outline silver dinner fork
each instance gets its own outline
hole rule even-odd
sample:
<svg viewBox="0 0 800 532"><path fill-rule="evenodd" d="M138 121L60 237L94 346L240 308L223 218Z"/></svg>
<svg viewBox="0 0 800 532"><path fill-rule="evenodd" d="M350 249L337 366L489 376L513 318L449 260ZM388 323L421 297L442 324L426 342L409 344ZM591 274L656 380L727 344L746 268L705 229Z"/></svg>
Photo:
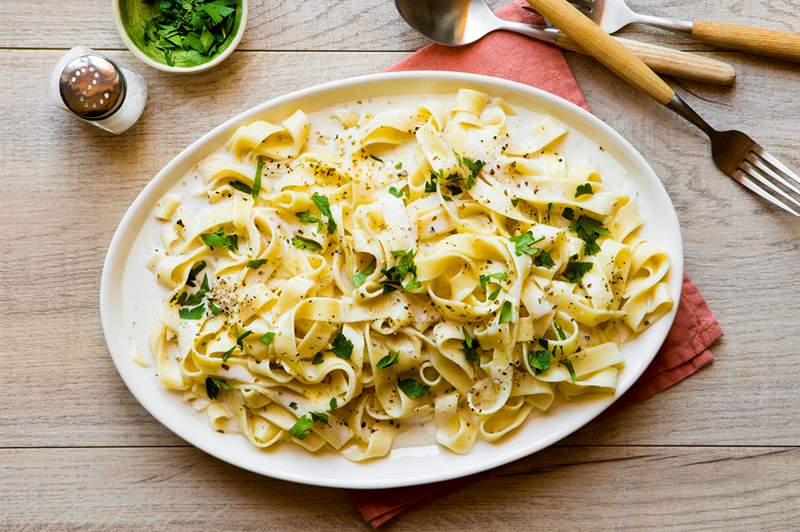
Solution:
<svg viewBox="0 0 800 532"><path fill-rule="evenodd" d="M585 17L565 0L528 0L531 6L576 42L588 53L604 64L627 82L683 117L703 131L711 140L713 160L720 170L758 195L796 216L800 217L800 177L745 134L737 130L719 131L712 127L675 93L673 89L634 55L615 41L592 21Z"/></svg>
<svg viewBox="0 0 800 532"><path fill-rule="evenodd" d="M688 35L696 40L719 47L733 49L793 61L800 61L800 34L742 25L705 21L688 21L640 14L633 11L624 0L567 0L580 11L589 17L610 35L632 23L641 23Z"/></svg>

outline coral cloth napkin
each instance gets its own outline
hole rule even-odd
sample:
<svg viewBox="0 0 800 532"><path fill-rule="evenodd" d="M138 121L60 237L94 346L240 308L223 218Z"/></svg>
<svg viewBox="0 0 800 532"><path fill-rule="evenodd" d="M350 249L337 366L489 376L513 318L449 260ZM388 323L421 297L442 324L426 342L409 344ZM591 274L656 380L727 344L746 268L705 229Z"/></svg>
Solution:
<svg viewBox="0 0 800 532"><path fill-rule="evenodd" d="M431 44L388 69L390 71L413 70L446 70L490 75L531 85L560 96L588 110L588 107L562 54L557 48L520 35L507 32L496 32L469 46L454 48ZM610 411L615 411L645 399L681 381L713 361L709 346L722 335L722 330L697 288L689 278L684 276L680 303L673 326L657 356L642 376L627 393L616 402ZM413 505L433 500L480 478L492 475L491 471L464 478L414 487L366 491L353 491L352 496L354 503L366 521L374 527L378 527ZM541 19L522 9L526 2L518 0L496 11L500 17L524 22L541 23Z"/></svg>

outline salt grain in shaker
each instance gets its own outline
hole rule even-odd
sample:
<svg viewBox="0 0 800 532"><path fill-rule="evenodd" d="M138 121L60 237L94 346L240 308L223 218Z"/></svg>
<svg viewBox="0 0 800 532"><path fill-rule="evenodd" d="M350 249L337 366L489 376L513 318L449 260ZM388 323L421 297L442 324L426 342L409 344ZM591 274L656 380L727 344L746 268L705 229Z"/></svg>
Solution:
<svg viewBox="0 0 800 532"><path fill-rule="evenodd" d="M141 75L125 66L114 62L90 49L82 47L75 47L62 57L54 68L51 78L51 95L58 107L86 122L94 125L116 135L125 131L135 124L143 111L147 97L147 87Z"/></svg>

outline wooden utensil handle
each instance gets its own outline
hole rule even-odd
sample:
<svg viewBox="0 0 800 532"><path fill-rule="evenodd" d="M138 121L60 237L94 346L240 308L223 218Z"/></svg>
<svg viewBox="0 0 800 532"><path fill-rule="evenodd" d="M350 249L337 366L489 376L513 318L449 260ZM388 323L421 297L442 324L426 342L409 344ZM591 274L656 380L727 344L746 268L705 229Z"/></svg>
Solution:
<svg viewBox="0 0 800 532"><path fill-rule="evenodd" d="M718 85L729 85L734 82L736 74L735 69L727 63L698 55L680 51L665 47L633 40L614 37L614 39L630 50L655 72L666 75L701 81ZM586 53L571 39L563 33L559 33L555 40L559 47L581 53Z"/></svg>
<svg viewBox="0 0 800 532"><path fill-rule="evenodd" d="M660 103L667 105L675 92L654 72L629 50L610 36L565 0L528 0L529 4L554 25L578 43L585 52L594 57L630 84L638 88Z"/></svg>
<svg viewBox="0 0 800 532"><path fill-rule="evenodd" d="M707 21L694 21L691 34L694 39L719 47L739 50L755 54L779 58L791 61L800 62L800 34L735 24L729 24Z"/></svg>

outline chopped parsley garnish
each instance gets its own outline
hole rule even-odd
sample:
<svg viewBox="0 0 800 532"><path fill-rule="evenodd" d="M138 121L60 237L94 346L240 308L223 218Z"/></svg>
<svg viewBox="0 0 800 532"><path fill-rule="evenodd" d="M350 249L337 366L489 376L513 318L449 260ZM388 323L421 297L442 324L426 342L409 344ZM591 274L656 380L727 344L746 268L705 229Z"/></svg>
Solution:
<svg viewBox="0 0 800 532"><path fill-rule="evenodd" d="M593 255L600 251L600 248L595 241L601 236L610 235L609 231L596 219L582 215L573 224L568 227L569 231L575 232L577 236L585 241L584 250L585 255Z"/></svg>
<svg viewBox="0 0 800 532"><path fill-rule="evenodd" d="M205 385L207 394L209 398L213 400L217 398L220 390L230 390L231 388L229 384L225 380L211 377L207 377L205 381Z"/></svg>
<svg viewBox="0 0 800 532"><path fill-rule="evenodd" d="M308 415L304 415L297 419L297 422L289 429L289 433L295 438L302 440L309 436L311 432L311 427L313 424L313 420Z"/></svg>
<svg viewBox="0 0 800 532"><path fill-rule="evenodd" d="M402 162L399 162L394 165L394 168L398 170L402 169Z"/></svg>
<svg viewBox="0 0 800 532"><path fill-rule="evenodd" d="M257 269L266 264L267 260L268 259L254 259L256 260L251 260L247 262L247 267L251 269Z"/></svg>
<svg viewBox="0 0 800 532"><path fill-rule="evenodd" d="M503 304L500 310L498 322L499 324L503 324L512 322L513 316L513 312L512 303L507 300Z"/></svg>
<svg viewBox="0 0 800 532"><path fill-rule="evenodd" d="M319 352L313 357L312 362L313 365L318 365L322 363L324 359L323 353Z"/></svg>
<svg viewBox="0 0 800 532"><path fill-rule="evenodd" d="M480 286L487 295L487 299L492 300L496 299L502 288L500 284L496 283L492 283L495 288L490 292L488 292L488 287L491 280L501 280L507 278L507 272L498 272L493 274L483 274L479 276Z"/></svg>
<svg viewBox="0 0 800 532"><path fill-rule="evenodd" d="M463 192L462 188L456 185L451 185L449 184L445 186L450 194L450 195L455 196L462 193Z"/></svg>
<svg viewBox="0 0 800 532"><path fill-rule="evenodd" d="M311 214L307 211L295 213L298 220L304 223L322 223L321 219Z"/></svg>
<svg viewBox="0 0 800 532"><path fill-rule="evenodd" d="M376 266L376 261L374 257L367 266L353 275L353 283L356 288L360 287L365 281L367 277L374 273Z"/></svg>
<svg viewBox="0 0 800 532"><path fill-rule="evenodd" d="M426 182L424 186L424 191L427 193L432 193L436 192L437 188L437 183L438 177L435 173L431 173L429 181Z"/></svg>
<svg viewBox="0 0 800 532"><path fill-rule="evenodd" d="M252 194L252 188L247 184L237 180L229 182L231 187L248 195Z"/></svg>
<svg viewBox="0 0 800 532"><path fill-rule="evenodd" d="M418 399L427 393L429 389L429 386L423 383L418 382L413 378L405 378L398 381L398 385L405 395L413 399Z"/></svg>
<svg viewBox="0 0 800 532"><path fill-rule="evenodd" d="M206 266L206 261L201 261L192 266L188 274L187 279L185 284L190 287L195 287L195 280L197 276Z"/></svg>
<svg viewBox="0 0 800 532"><path fill-rule="evenodd" d="M590 272L594 264L590 262L570 261L567 265L563 272L563 276L571 283L578 283L585 273Z"/></svg>
<svg viewBox="0 0 800 532"><path fill-rule="evenodd" d="M202 302L201 304L195 307L185 307L179 309L179 315L181 319L188 320L199 320L204 316L205 312L205 306Z"/></svg>
<svg viewBox="0 0 800 532"><path fill-rule="evenodd" d="M397 361L399 355L399 351L393 351L381 358L377 363L377 367L383 369L394 365Z"/></svg>
<svg viewBox="0 0 800 532"><path fill-rule="evenodd" d="M277 333L270 331L259 337L259 341L264 345L267 346L271 345Z"/></svg>
<svg viewBox="0 0 800 532"><path fill-rule="evenodd" d="M227 362L228 358L230 357L237 346L235 345L233 346L223 353L222 360L223 362Z"/></svg>
<svg viewBox="0 0 800 532"><path fill-rule="evenodd" d="M402 198L405 194L405 193L403 189L399 189L394 186L390 186L389 189L389 193L398 198Z"/></svg>
<svg viewBox="0 0 800 532"><path fill-rule="evenodd" d="M295 410L298 408L298 404L295 402L293 401L289 403L289 407Z"/></svg>
<svg viewBox="0 0 800 532"><path fill-rule="evenodd" d="M510 201L512 205L512 206L516 207L517 206L519 202L519 198L511 198Z"/></svg>
<svg viewBox="0 0 800 532"><path fill-rule="evenodd" d="M354 345L340 330L334 338L332 342L332 350L337 357L347 360L350 360Z"/></svg>
<svg viewBox="0 0 800 532"><path fill-rule="evenodd" d="M311 418L313 422L319 422L327 424L329 423L329 419L327 414L325 413L312 411L311 413L310 411Z"/></svg>
<svg viewBox="0 0 800 532"><path fill-rule="evenodd" d="M381 270L386 279L382 281L384 294L389 293L400 288L403 288L408 291L418 288L422 285L418 280L416 274L416 266L414 262L416 251L412 250L392 250L392 256L399 259L396 265L390 268ZM402 284L405 278L410 275L410 280L404 285Z"/></svg>
<svg viewBox="0 0 800 532"><path fill-rule="evenodd" d="M534 371L535 374L539 374L546 371L550 368L552 354L549 350L543 349L545 350L537 350L528 353L528 362L530 366Z"/></svg>
<svg viewBox="0 0 800 532"><path fill-rule="evenodd" d="M544 240L544 236L543 236L535 240L531 231L526 232L516 236L509 237L510 241L515 244L515 252L518 257L524 254L535 255L541 251L539 249L531 247L532 245Z"/></svg>
<svg viewBox="0 0 800 532"><path fill-rule="evenodd" d="M552 268L555 264L551 256L548 252L544 250L540 250L538 254L534 258L534 264L539 267Z"/></svg>
<svg viewBox="0 0 800 532"><path fill-rule="evenodd" d="M369 157L381 163L385 162L384 161L378 157L372 154L370 154Z"/></svg>
<svg viewBox="0 0 800 532"><path fill-rule="evenodd" d="M574 210L569 207L565 207L562 213L562 216L566 219L572 221L574 218Z"/></svg>
<svg viewBox="0 0 800 532"><path fill-rule="evenodd" d="M220 227L215 233L205 233L201 235L201 239L207 246L213 250L215 248L226 248L234 251L238 251L238 236L235 234L225 234L223 229Z"/></svg>
<svg viewBox="0 0 800 532"><path fill-rule="evenodd" d="M466 157L458 156L459 162L467 168L471 172L465 179L465 185L468 190L475 184L477 176L478 176L481 170L486 163L481 160L474 161Z"/></svg>
<svg viewBox="0 0 800 532"><path fill-rule="evenodd" d="M218 306L214 303L213 302L209 302L209 309L212 315L212 316L216 316L221 313L223 309Z"/></svg>
<svg viewBox="0 0 800 532"><path fill-rule="evenodd" d="M468 361L473 362L477 362L480 360L480 356L477 350L480 346L478 342L475 338L470 335L466 329L462 327L462 332L464 336L463 345L465 355Z"/></svg>
<svg viewBox="0 0 800 532"><path fill-rule="evenodd" d="M329 403L330 409L332 410L336 410L338 406L338 403L336 397L332 397Z"/></svg>
<svg viewBox="0 0 800 532"><path fill-rule="evenodd" d="M559 365L560 364L566 367L569 373L571 383L574 384L576 383L576 374L571 360L564 359L559 361Z"/></svg>
<svg viewBox="0 0 800 532"><path fill-rule="evenodd" d="M245 330L239 334L236 339L236 343L239 348L243 349L243 343L244 339L245 339L252 334L252 331L246 330Z"/></svg>
<svg viewBox="0 0 800 532"><path fill-rule="evenodd" d="M190 67L207 62L230 44L235 33L236 11L240 4L240 0L161 0L157 2L147 2L155 6L154 14L144 21L142 38L144 42L143 47L149 48L151 44L163 55L163 61L169 66ZM160 57L155 58L160 61Z"/></svg>
<svg viewBox="0 0 800 532"><path fill-rule="evenodd" d="M566 335L561 327L554 321L553 320L553 324L557 332L558 336L560 340L564 340L566 339Z"/></svg>
<svg viewBox="0 0 800 532"><path fill-rule="evenodd" d="M577 198L582 195L586 194L591 195L594 193L591 183L586 183L577 186L574 198Z"/></svg>
<svg viewBox="0 0 800 532"><path fill-rule="evenodd" d="M264 157L259 155L257 163L256 171L251 192L251 195L254 201L258 199L261 189L262 175L264 164Z"/></svg>
<svg viewBox="0 0 800 532"><path fill-rule="evenodd" d="M296 236L291 239L292 244L299 249L303 249L315 251L321 249L322 245L314 240L298 236Z"/></svg>
<svg viewBox="0 0 800 532"><path fill-rule="evenodd" d="M312 200L320 211L327 219L327 232L330 234L334 233L337 227L330 208L330 204L327 196L316 193L312 193Z"/></svg>

